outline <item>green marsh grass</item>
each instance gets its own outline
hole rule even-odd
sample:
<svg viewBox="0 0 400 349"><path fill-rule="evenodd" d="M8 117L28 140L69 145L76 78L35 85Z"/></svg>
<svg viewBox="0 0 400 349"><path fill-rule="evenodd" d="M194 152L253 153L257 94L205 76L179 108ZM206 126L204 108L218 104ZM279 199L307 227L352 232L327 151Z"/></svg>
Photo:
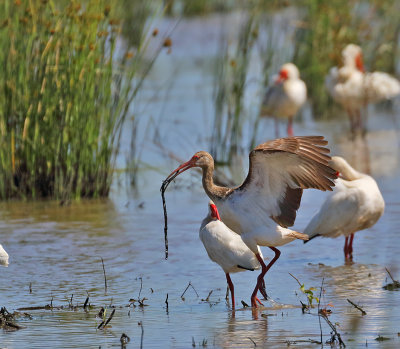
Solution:
<svg viewBox="0 0 400 349"><path fill-rule="evenodd" d="M108 196L123 126L126 119L132 116L131 106L141 85L155 58L145 61L142 56L152 35L146 36L145 22L140 22L143 30L137 30L135 46L124 44L120 37L122 20L112 2L103 0L69 1L63 6L50 0L4 0L0 4L0 198L34 198L47 197L58 199Z"/></svg>

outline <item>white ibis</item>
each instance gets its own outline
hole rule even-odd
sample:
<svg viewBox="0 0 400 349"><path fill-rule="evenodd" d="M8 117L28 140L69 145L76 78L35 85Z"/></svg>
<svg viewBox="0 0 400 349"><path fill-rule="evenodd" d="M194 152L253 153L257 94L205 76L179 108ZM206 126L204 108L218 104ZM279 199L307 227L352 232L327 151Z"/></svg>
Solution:
<svg viewBox="0 0 400 349"><path fill-rule="evenodd" d="M307 97L307 91L305 83L300 78L300 74L298 68L292 63L287 63L281 66L278 76L274 84L268 88L262 103L260 116L275 116L275 127L276 137L279 137L279 130L277 120L277 118L283 118L288 119L287 130L288 136L293 136L293 118L306 101Z"/></svg>
<svg viewBox="0 0 400 349"><path fill-rule="evenodd" d="M7 267L9 263L8 264L9 257L8 253L4 250L3 246L0 243L0 265Z"/></svg>
<svg viewBox="0 0 400 349"><path fill-rule="evenodd" d="M364 67L361 47L353 44L349 44L342 50L343 67L339 68L335 67L331 68L326 80L326 86L332 98L344 108L349 115L351 131L353 132L357 129L363 129L363 124L361 110L366 107L369 103L375 103L386 99L390 99L400 94L400 82L388 74L381 72L366 73Z"/></svg>
<svg viewBox="0 0 400 349"><path fill-rule="evenodd" d="M294 224L296 212L299 207L303 189L312 188L323 190L331 190L335 183L331 181L336 178L336 171L328 166L329 156L329 149L322 147L328 143L322 136L304 136L277 139L261 144L251 151L249 155L249 172L243 184L235 188L231 188L215 185L213 181L214 161L212 157L208 152L202 151L195 153L191 159L180 166L170 174L166 180L173 178L192 167L200 167L203 173L202 180L204 190L209 197L217 206L223 222L235 232L239 233L246 244L255 255L262 267L256 286L252 295L252 305L256 307L256 294L261 286L265 274L279 257L280 251L274 247L283 245L296 239L307 240L307 235L286 228ZM275 256L267 267L259 253L258 245L267 246L275 252Z"/></svg>
<svg viewBox="0 0 400 349"><path fill-rule="evenodd" d="M340 177L336 181L336 185L333 192L322 205L319 211L312 219L304 231L311 239L318 236L334 238L344 234L345 237L345 244L344 249L345 259L352 259L354 233L360 230L366 229L374 225L384 212L384 201L376 182L371 176L357 171L348 164L346 160L341 157L333 156L329 166L339 172Z"/></svg>
<svg viewBox="0 0 400 349"><path fill-rule="evenodd" d="M216 205L211 201L209 203L209 213L202 223L199 232L199 236L211 260L220 265L225 273L231 295L232 303L232 309L235 309L234 287L229 274L249 270L253 271L262 268L254 254L243 241L240 235L231 230L222 222ZM264 289L260 290L266 299L267 297ZM260 249L258 247L258 253L263 260ZM261 304L257 297L257 301Z"/></svg>

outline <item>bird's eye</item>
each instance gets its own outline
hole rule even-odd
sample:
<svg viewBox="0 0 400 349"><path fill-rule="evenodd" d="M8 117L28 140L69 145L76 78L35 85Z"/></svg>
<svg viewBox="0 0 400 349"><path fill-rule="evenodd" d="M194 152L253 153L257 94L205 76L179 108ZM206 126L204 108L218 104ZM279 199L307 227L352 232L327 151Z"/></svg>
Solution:
<svg viewBox="0 0 400 349"><path fill-rule="evenodd" d="M192 158L192 160L198 160L200 157L196 155L195 154Z"/></svg>

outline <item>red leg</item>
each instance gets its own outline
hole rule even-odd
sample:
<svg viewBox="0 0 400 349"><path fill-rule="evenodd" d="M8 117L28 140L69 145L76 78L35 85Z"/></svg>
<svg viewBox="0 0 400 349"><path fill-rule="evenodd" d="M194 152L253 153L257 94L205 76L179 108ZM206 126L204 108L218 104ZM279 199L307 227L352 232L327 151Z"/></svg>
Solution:
<svg viewBox="0 0 400 349"><path fill-rule="evenodd" d="M235 307L234 290L234 287L230 277L229 273L226 273L226 279L231 293L232 303L232 308L234 311Z"/></svg>
<svg viewBox="0 0 400 349"><path fill-rule="evenodd" d="M287 132L288 136L292 137L294 136L292 122L293 124L293 118L294 117L290 116L288 122L287 128Z"/></svg>
<svg viewBox="0 0 400 349"><path fill-rule="evenodd" d="M352 244L353 246L354 233L350 235L350 239L348 249L349 258L351 261L353 257L352 252L353 254L353 249Z"/></svg>
<svg viewBox="0 0 400 349"><path fill-rule="evenodd" d="M345 238L344 253L346 261L348 258L348 241L349 237L347 235Z"/></svg>
<svg viewBox="0 0 400 349"><path fill-rule="evenodd" d="M260 298L256 297L256 300L260 305L264 305L263 304L259 299Z"/></svg>
<svg viewBox="0 0 400 349"><path fill-rule="evenodd" d="M258 290L259 290L262 284L265 275L271 267L276 261L280 256L280 251L274 247L268 247L271 249L275 252L275 256L274 257L267 266L265 264L259 253L256 254L256 257L260 263L262 267L262 270L260 274L257 279L257 283L251 297L251 301L252 307L257 307L256 299Z"/></svg>
<svg viewBox="0 0 400 349"><path fill-rule="evenodd" d="M269 298L266 291L265 281L263 278L262 281L260 285L259 292L261 293L265 300L269 300L267 299Z"/></svg>

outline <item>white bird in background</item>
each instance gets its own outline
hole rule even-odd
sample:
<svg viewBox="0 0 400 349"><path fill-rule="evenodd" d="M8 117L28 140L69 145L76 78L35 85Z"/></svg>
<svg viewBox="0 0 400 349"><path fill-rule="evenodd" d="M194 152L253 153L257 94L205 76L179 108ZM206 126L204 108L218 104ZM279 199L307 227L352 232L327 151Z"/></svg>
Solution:
<svg viewBox="0 0 400 349"><path fill-rule="evenodd" d="M232 305L232 309L235 309L234 287L229 274L249 270L253 271L262 268L254 254L243 241L240 235L231 230L222 222L215 204L211 200L209 203L209 213L202 223L199 232L199 236L211 260L220 265L225 273L227 282L231 293ZM258 247L258 252L261 258L263 258L262 253ZM267 298L264 288L261 293ZM258 298L255 299L261 304Z"/></svg>
<svg viewBox="0 0 400 349"><path fill-rule="evenodd" d="M8 253L4 250L3 246L0 243L0 265L7 267L9 263L8 264L9 257Z"/></svg>
<svg viewBox="0 0 400 349"><path fill-rule="evenodd" d="M288 119L287 130L288 136L293 136L293 118L306 101L307 97L307 89L305 83L300 78L300 74L298 68L292 63L286 63L280 68L279 75L273 85L269 87L264 97L261 108L260 116L273 116L275 119L275 127L276 137L279 137L279 126L276 118L283 118Z"/></svg>
<svg viewBox="0 0 400 349"><path fill-rule="evenodd" d="M322 146L328 143L322 136L304 136L277 139L261 144L251 151L249 155L249 173L242 185L232 188L215 185L213 179L214 161L211 155L204 151L197 152L191 159L177 168L167 177L166 181L170 181L183 172L193 167L201 167L203 174L202 181L204 190L209 197L217 206L223 222L236 233L241 234L241 238L254 254L261 265L262 269L251 298L252 306L257 308L256 299L257 292L261 288L265 274L280 256L280 251L274 246L280 246L297 239L309 239L306 235L287 228L294 224L296 212L300 205L303 189L312 188L329 191L334 184L331 179L336 179L336 171L327 165L331 158L327 154L330 150ZM258 245L267 246L274 251L275 256L267 266L260 255Z"/></svg>
<svg viewBox="0 0 400 349"><path fill-rule="evenodd" d="M341 157L334 156L330 162L330 166L339 172L340 177L336 181L334 190L325 201L317 214L311 220L304 232L311 239L317 236L335 238L341 235L345 235L345 244L344 249L345 259L352 259L354 233L360 230L366 229L374 225L383 214L385 205L383 198L376 182L371 176L357 171L348 164L346 160Z"/></svg>
<svg viewBox="0 0 400 349"><path fill-rule="evenodd" d="M362 117L362 109L366 107L369 103L374 103L393 98L400 94L400 82L388 74L381 72L366 73L364 67L361 47L353 44L349 44L343 49L342 53L343 67L332 67L325 81L328 91L332 98L344 108L349 115L351 131L355 133L355 130L364 128Z"/></svg>

